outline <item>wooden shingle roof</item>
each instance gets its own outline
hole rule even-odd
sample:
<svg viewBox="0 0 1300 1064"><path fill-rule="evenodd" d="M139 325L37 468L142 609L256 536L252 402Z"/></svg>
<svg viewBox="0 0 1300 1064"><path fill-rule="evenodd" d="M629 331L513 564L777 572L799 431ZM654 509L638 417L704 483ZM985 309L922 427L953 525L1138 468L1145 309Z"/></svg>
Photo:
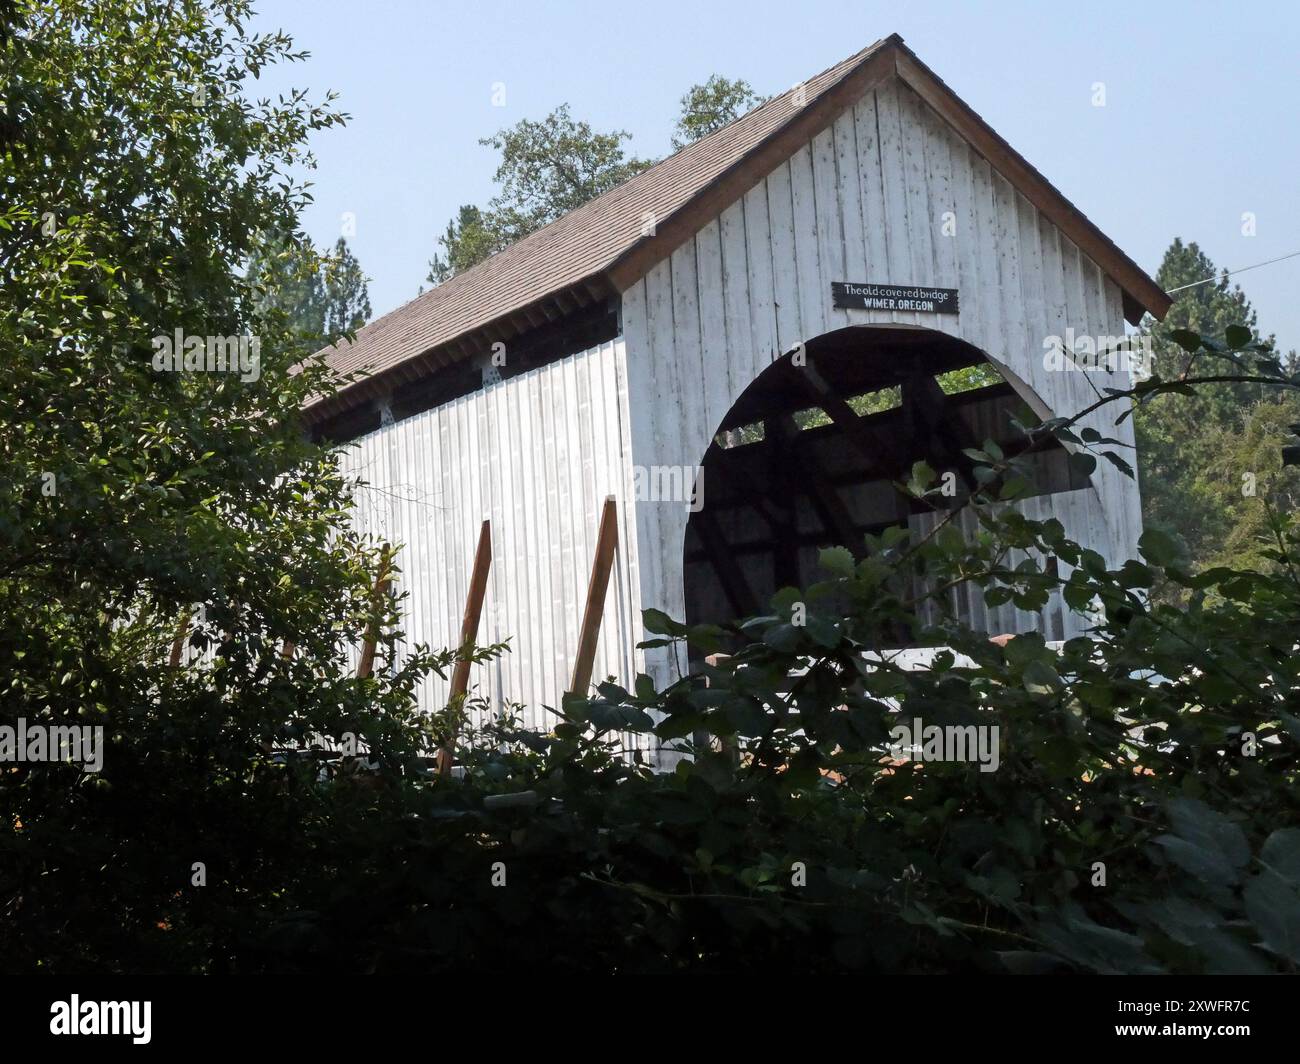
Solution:
<svg viewBox="0 0 1300 1064"><path fill-rule="evenodd" d="M729 124L359 330L354 343L342 343L322 353L338 372L369 371L370 377L311 405L306 412L311 421L327 417L405 381L418 379L570 312L623 291L824 128L873 86L898 75L1105 271L1123 289L1126 314L1135 321L1145 309L1162 319L1171 301L1164 291L952 92L896 36L879 41Z"/></svg>

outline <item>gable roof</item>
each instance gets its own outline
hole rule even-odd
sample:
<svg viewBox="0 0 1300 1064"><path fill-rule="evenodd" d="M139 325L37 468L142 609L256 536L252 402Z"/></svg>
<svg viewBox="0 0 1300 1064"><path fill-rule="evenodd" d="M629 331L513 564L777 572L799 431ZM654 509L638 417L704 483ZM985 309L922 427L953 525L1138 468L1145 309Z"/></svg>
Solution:
<svg viewBox="0 0 1300 1064"><path fill-rule="evenodd" d="M1135 323L1145 310L1162 319L1172 301L1168 295L917 58L896 33L879 41L682 150L359 330L354 343L340 343L322 353L339 373L367 369L371 376L307 407L309 421L327 417L392 387L480 353L491 345L623 292L875 86L896 75L916 92L1018 190L1101 267L1123 290L1125 315ZM652 233L643 232L647 217L656 221Z"/></svg>

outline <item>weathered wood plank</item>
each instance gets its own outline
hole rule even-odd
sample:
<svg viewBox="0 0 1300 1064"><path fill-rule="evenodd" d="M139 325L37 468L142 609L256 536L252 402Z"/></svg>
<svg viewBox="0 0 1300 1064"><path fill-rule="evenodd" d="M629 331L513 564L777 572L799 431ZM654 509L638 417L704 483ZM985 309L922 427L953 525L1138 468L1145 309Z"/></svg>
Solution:
<svg viewBox="0 0 1300 1064"><path fill-rule="evenodd" d="M802 324L799 311L799 297L794 209L790 167L788 163L776 169L768 179L768 209L774 288L778 353L787 352L803 339Z"/></svg>

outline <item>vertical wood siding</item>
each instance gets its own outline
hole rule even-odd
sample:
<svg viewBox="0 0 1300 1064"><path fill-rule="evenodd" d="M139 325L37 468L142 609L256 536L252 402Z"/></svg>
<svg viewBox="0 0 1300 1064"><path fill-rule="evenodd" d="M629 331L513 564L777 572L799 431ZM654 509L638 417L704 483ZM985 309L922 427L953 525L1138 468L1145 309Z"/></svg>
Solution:
<svg viewBox="0 0 1300 1064"><path fill-rule="evenodd" d="M640 466L699 464L724 413L762 369L801 342L849 325L898 324L934 329L969 342L985 353L1040 414L1074 415L1115 381L1100 373L1046 371L1044 340L1072 327L1077 335L1124 336L1119 288L906 86L894 80L873 91L623 294L623 321L628 353L632 456ZM1131 556L1141 527L1137 485L1103 460L1084 499L1059 497L1075 535L1112 561ZM684 613L682 549L687 515L680 507L642 504L637 507L641 601L678 617ZM960 314L833 309L829 291L834 280L959 288ZM1086 423L1131 445L1131 421L1115 427L1118 407L1093 415ZM654 672L665 677L670 663L660 654L650 656ZM955 225L955 235L944 234L945 217Z"/></svg>
<svg viewBox="0 0 1300 1064"><path fill-rule="evenodd" d="M470 692L487 695L495 709L505 702L522 703L527 723L548 726L543 706L557 706L571 674L603 500L613 494L619 502L619 547L607 597L592 680L614 676L629 686L636 675L639 632L639 589L631 487L627 381L623 342L618 340L495 385L381 429L349 445L341 456L344 472L367 482L357 490L356 527L400 546L398 592L406 592L405 644L426 643L434 649L457 645L480 521L492 521L493 565L480 629L480 642L510 641L511 650L495 665L473 667ZM421 709L439 709L445 704L448 683L434 676L418 690Z"/></svg>

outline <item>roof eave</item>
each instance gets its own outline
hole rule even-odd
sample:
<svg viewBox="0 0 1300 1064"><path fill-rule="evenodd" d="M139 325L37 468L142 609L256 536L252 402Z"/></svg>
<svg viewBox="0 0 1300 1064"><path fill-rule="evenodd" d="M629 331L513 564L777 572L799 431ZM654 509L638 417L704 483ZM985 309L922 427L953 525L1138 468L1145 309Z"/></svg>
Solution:
<svg viewBox="0 0 1300 1064"><path fill-rule="evenodd" d="M380 372L367 375L328 396L322 397L303 407L303 414L308 424L315 424L391 393L400 384L422 378L432 372L490 353L493 343L508 341L536 327L548 324L618 294L600 271L596 271L447 341L408 357Z"/></svg>

